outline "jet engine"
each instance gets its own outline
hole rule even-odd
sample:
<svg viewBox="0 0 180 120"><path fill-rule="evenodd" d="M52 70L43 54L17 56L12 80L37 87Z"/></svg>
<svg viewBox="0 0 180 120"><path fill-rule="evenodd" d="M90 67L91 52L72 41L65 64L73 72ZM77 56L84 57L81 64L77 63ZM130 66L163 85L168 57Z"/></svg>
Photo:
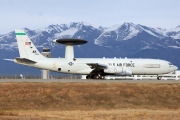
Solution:
<svg viewBox="0 0 180 120"><path fill-rule="evenodd" d="M120 67L116 68L118 67L109 67L106 69L104 69L104 73L117 75L122 76L131 76L132 75L132 71L128 69Z"/></svg>
<svg viewBox="0 0 180 120"><path fill-rule="evenodd" d="M123 72L120 74L117 75L124 76L131 76L132 75L132 71L128 69L123 69Z"/></svg>
<svg viewBox="0 0 180 120"><path fill-rule="evenodd" d="M106 69L104 69L104 73L115 74L119 74L123 72L123 71L122 67L117 68L113 67L109 67Z"/></svg>

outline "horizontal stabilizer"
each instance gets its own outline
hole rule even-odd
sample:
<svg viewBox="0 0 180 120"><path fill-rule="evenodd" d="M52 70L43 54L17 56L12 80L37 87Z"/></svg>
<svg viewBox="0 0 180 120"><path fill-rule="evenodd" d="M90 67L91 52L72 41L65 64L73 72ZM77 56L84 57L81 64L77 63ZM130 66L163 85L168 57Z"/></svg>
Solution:
<svg viewBox="0 0 180 120"><path fill-rule="evenodd" d="M19 63L20 64L34 64L38 62L25 58L15 58L15 62Z"/></svg>
<svg viewBox="0 0 180 120"><path fill-rule="evenodd" d="M2 60L10 61L14 62L14 59L4 59Z"/></svg>

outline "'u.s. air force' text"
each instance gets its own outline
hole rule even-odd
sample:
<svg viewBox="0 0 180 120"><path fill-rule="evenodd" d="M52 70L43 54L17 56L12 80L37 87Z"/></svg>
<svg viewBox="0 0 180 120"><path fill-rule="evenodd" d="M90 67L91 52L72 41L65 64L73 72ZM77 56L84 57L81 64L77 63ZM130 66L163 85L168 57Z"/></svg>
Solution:
<svg viewBox="0 0 180 120"><path fill-rule="evenodd" d="M135 63L108 63L109 66L113 66L126 67L135 67Z"/></svg>

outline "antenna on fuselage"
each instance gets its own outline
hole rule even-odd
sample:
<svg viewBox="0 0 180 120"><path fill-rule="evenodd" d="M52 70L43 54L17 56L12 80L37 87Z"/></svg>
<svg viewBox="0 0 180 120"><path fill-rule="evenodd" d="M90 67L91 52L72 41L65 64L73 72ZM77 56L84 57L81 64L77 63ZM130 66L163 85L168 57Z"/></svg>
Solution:
<svg viewBox="0 0 180 120"><path fill-rule="evenodd" d="M73 59L74 57L74 47L72 46L77 45L85 44L88 42L85 40L81 39L67 38L65 39L63 39L53 40L54 43L57 43L66 45L65 56L66 59Z"/></svg>

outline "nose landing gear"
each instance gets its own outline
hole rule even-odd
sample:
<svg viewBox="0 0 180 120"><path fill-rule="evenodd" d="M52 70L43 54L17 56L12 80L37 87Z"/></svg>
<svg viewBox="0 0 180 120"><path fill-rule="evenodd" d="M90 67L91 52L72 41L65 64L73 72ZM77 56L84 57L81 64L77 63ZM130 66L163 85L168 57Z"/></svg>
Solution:
<svg viewBox="0 0 180 120"><path fill-rule="evenodd" d="M161 76L157 76L158 81L159 80L162 80L162 77Z"/></svg>

